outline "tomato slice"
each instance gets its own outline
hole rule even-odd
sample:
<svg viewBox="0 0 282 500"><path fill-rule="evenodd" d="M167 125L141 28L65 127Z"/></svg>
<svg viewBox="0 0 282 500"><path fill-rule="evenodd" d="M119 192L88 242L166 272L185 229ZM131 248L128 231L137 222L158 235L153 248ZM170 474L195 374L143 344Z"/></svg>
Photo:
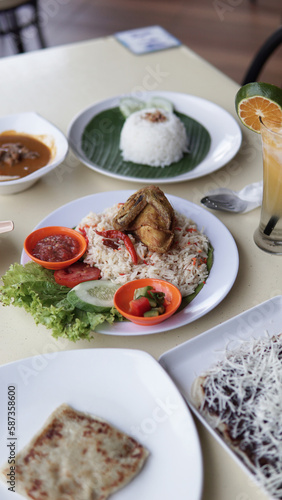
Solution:
<svg viewBox="0 0 282 500"><path fill-rule="evenodd" d="M149 301L147 297L140 297L138 298L133 300L129 302L130 309L130 313L135 316L143 316L145 312L151 310L151 306Z"/></svg>
<svg viewBox="0 0 282 500"><path fill-rule="evenodd" d="M82 262L77 262L66 268L57 270L54 273L54 277L57 284L72 288L82 282L99 279L101 274L100 270L96 267L92 267Z"/></svg>

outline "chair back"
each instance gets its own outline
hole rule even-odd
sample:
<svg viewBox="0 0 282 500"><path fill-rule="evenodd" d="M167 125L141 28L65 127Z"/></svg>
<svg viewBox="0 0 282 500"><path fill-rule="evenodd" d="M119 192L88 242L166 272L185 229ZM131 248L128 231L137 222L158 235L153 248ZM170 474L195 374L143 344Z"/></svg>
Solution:
<svg viewBox="0 0 282 500"><path fill-rule="evenodd" d="M273 53L282 42L282 26L280 26L263 44L256 54L247 71L242 82L242 85L252 82L257 81L259 75L263 68L263 67Z"/></svg>

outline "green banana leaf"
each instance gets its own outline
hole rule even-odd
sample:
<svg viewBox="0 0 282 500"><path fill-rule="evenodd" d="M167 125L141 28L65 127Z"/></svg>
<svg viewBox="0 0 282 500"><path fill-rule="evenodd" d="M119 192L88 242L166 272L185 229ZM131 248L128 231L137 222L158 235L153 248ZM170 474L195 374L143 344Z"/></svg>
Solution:
<svg viewBox="0 0 282 500"><path fill-rule="evenodd" d="M203 282L198 285L193 293L188 296L184 297L183 298L180 306L176 312L175 314L182 310L196 297L203 287L205 283ZM209 247L207 261L207 268L209 274L213 263L213 247L210 245Z"/></svg>
<svg viewBox="0 0 282 500"><path fill-rule="evenodd" d="M81 144L82 149L88 161L110 173L122 176L156 180L178 176L186 173L197 167L203 160L209 152L211 140L209 132L198 122L190 117L178 112L174 112L180 119L184 123L189 141L189 153L185 153L181 160L165 167L152 167L131 162L125 162L122 157L119 147L120 137L120 133L125 120L118 107L106 110L98 114L87 124L82 135Z"/></svg>

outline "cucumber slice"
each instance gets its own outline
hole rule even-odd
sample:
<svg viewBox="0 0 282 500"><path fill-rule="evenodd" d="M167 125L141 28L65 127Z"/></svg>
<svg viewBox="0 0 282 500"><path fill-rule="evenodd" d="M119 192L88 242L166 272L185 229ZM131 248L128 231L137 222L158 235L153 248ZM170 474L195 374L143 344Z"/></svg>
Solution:
<svg viewBox="0 0 282 500"><path fill-rule="evenodd" d="M172 113L174 109L173 103L168 100L164 98L156 96L153 96L148 102L144 102L136 98L130 97L125 97L120 100L119 108L124 117L127 118L133 113L141 110L147 108L154 108L163 109Z"/></svg>
<svg viewBox="0 0 282 500"><path fill-rule="evenodd" d="M144 108L145 107L145 103L139 99L128 97L120 99L120 103L119 108L121 112L125 118L129 117L131 114Z"/></svg>
<svg viewBox="0 0 282 500"><path fill-rule="evenodd" d="M114 306L113 299L115 292L120 286L109 281L103 280L93 280L91 281L83 282L76 286L68 292L67 299L71 304L79 309L90 312L95 312L100 313L109 311Z"/></svg>
<svg viewBox="0 0 282 500"><path fill-rule="evenodd" d="M173 103L168 100L164 98L156 96L153 96L146 104L146 108L154 108L163 109L169 112L173 112L174 108Z"/></svg>

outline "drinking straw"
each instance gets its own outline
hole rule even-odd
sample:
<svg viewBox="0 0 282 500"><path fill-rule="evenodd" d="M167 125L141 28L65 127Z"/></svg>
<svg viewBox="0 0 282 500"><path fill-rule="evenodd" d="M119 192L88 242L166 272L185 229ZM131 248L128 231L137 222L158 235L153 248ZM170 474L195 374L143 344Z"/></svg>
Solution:
<svg viewBox="0 0 282 500"><path fill-rule="evenodd" d="M272 216L268 222L264 230L264 234L268 236L270 235L273 230L279 219L279 217L277 216Z"/></svg>

